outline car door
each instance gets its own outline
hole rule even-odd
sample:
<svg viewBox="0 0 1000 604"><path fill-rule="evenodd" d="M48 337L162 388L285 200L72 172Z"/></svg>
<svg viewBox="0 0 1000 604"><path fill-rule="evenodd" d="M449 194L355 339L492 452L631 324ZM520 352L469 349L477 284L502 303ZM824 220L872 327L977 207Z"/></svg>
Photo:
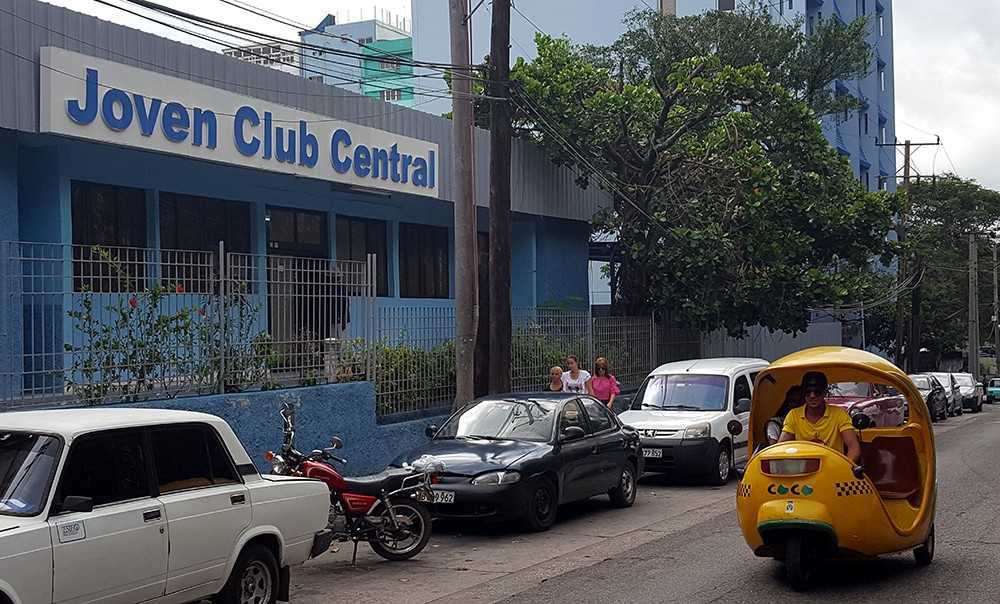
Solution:
<svg viewBox="0 0 1000 604"><path fill-rule="evenodd" d="M94 505L92 511L55 513L48 519L53 550L53 581L52 602L71 603L131 604L163 595L167 568L168 542L163 506L153 495L150 482L149 461L142 430L105 431L81 437L71 444L55 497L57 504L69 496L90 497Z"/></svg>
<svg viewBox="0 0 1000 604"><path fill-rule="evenodd" d="M159 500L163 505L168 525L170 549L167 565L166 590L168 594L213 582L221 579L239 536L251 521L249 495L225 447L214 428L204 423L157 427L150 430L149 436Z"/></svg>
<svg viewBox="0 0 1000 604"><path fill-rule="evenodd" d="M588 497L593 491L597 476L596 447L594 437L579 401L573 400L566 403L560 412L557 438L561 438L562 431L569 426L578 427L584 430L585 437L558 443L561 471L560 502L566 502Z"/></svg>
<svg viewBox="0 0 1000 604"><path fill-rule="evenodd" d="M747 460L748 456L749 428L749 421L750 415L749 411L744 413L736 414L735 409L737 403L740 399L747 398L751 398L752 392L750 384L752 380L747 373L737 375L734 381L734 386L732 399L730 402L735 418L741 422L743 428L740 434L733 437L733 452L734 464L738 464Z"/></svg>
<svg viewBox="0 0 1000 604"><path fill-rule="evenodd" d="M594 439L597 450L596 454L597 472L593 494L604 493L617 486L620 480L622 470L626 462L626 440L624 434L618 429L618 425L611 416L611 412L607 406L593 399L586 397L581 400L594 435Z"/></svg>

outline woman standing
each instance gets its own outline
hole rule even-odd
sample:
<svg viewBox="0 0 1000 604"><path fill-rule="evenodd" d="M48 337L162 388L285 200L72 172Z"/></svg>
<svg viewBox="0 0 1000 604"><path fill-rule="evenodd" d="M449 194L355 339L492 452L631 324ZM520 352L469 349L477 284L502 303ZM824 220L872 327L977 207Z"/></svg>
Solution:
<svg viewBox="0 0 1000 604"><path fill-rule="evenodd" d="M560 366L553 366L550 370L550 383L546 386L545 390L550 391L563 391L563 384L562 379L563 371Z"/></svg>
<svg viewBox="0 0 1000 604"><path fill-rule="evenodd" d="M620 390L615 377L610 372L610 366L608 360L604 357L599 357L595 363L595 374L591 379L589 384L591 393L598 399L614 411L614 402L616 395L620 394Z"/></svg>
<svg viewBox="0 0 1000 604"><path fill-rule="evenodd" d="M563 391L568 392L593 394L589 383L591 376L587 371L580 369L578 358L574 355L567 356L567 364L568 370L562 374Z"/></svg>

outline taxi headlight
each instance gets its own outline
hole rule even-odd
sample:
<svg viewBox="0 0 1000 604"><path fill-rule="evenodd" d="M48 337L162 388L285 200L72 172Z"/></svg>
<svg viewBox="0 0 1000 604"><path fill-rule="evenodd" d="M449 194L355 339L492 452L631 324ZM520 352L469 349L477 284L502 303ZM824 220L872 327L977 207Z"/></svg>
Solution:
<svg viewBox="0 0 1000 604"><path fill-rule="evenodd" d="M490 485L509 484L519 481L521 477L520 473L516 471L495 471L482 474L474 478L471 482L474 485Z"/></svg>
<svg viewBox="0 0 1000 604"><path fill-rule="evenodd" d="M689 425L684 431L683 438L693 439L696 438L707 438L711 437L711 425L706 422Z"/></svg>

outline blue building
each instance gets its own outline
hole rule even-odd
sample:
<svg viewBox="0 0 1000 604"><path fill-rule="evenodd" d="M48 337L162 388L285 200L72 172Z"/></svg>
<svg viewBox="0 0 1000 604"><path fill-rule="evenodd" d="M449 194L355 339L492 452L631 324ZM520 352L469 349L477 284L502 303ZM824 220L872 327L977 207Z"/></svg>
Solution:
<svg viewBox="0 0 1000 604"><path fill-rule="evenodd" d="M779 0L769 5L775 19L794 24L799 19L806 34L810 36L816 24L828 18L847 24L860 17L866 17L871 20L869 40L875 50L874 62L867 76L852 80L839 80L833 84L837 95L852 95L861 101L861 110L847 115L833 115L822 118L823 134L841 154L849 158L851 167L858 180L870 190L896 191L896 151L894 147L878 145L895 143L894 90L894 72L892 32L892 0ZM660 3L663 11L681 16L695 15L708 10L733 10L737 3L733 0L671 0Z"/></svg>
<svg viewBox="0 0 1000 604"><path fill-rule="evenodd" d="M453 313L455 280L453 158L451 121L121 26L35 0L0 0L0 31L20 33L0 38L0 148L0 258L3 298L0 309L0 399L34 389L57 389L67 362L63 349L80 343L73 313L89 293L107 295L105 305L140 306L135 297L112 297L125 292L112 262L90 258L94 245L113 250L142 290L167 283L177 305L176 318L190 310L207 311L195 297L219 294L211 281L220 270L220 247L257 272L247 287L296 293L312 286L312 300L323 300L326 291L302 280L300 267L346 262L368 263L371 302L379 308L441 309ZM605 199L602 192L577 188L572 171L553 165L531 143L513 142L512 306L533 308L550 301L587 300L588 220ZM270 297L254 318L291 333L304 327L288 322L294 308ZM488 181L480 177L475 184L481 254L486 252ZM489 149L486 132L475 132L475 173L488 174ZM349 329L363 330L357 308Z"/></svg>

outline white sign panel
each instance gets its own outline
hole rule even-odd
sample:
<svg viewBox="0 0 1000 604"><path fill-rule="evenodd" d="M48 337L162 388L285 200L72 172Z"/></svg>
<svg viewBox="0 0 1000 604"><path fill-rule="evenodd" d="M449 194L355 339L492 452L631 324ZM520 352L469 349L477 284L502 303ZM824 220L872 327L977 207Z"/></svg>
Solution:
<svg viewBox="0 0 1000 604"><path fill-rule="evenodd" d="M439 197L438 148L436 144L314 114L188 81L56 48L43 47L40 59L40 131L233 165L321 179L361 187L433 197Z"/></svg>

